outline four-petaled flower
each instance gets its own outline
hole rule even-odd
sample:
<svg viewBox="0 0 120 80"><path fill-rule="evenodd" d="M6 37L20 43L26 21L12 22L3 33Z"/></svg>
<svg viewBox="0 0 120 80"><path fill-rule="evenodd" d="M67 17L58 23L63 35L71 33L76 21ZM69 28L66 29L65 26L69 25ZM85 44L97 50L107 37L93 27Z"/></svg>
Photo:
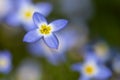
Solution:
<svg viewBox="0 0 120 80"><path fill-rule="evenodd" d="M19 0L16 2L17 6L16 5L17 8L18 9L13 12L12 13L12 14L8 16L7 21L7 23L13 26L17 26L21 24L23 24L23 26L25 29L25 30L29 31L35 28L36 28L32 19L33 14L34 12L38 12L45 16L48 16L52 10L52 5L50 3L44 2L39 3L35 4L32 3L32 0Z"/></svg>
<svg viewBox="0 0 120 80"><path fill-rule="evenodd" d="M58 34L57 33L58 38L60 45L59 43L59 48L57 49L52 49L47 46L47 44L46 46L42 40L41 42L41 40L32 44L29 44L27 47L28 50L31 55L32 53L32 56L38 57L42 57L40 56L47 58L47 59L51 64L56 65L60 64L66 61L66 55L67 51L71 49L76 46L77 43L78 45L81 38L81 36L79 36L79 34L76 29L75 31L72 27L72 30L70 27L70 30L68 26L65 31L65 29L61 32ZM72 35L72 39L71 37Z"/></svg>
<svg viewBox="0 0 120 80"><path fill-rule="evenodd" d="M43 15L37 12L36 11L33 15L33 20L35 24L37 27L37 28L33 30L28 32L24 37L23 41L26 42L30 42L28 43L34 42L41 39L42 37L44 41L47 45L48 46L51 48L53 48L57 49L59 45L58 39L57 38L55 34L53 33L61 29L66 26L66 24L69 22L67 20L63 19L56 20L52 22L49 24L48 25L47 21Z"/></svg>
<svg viewBox="0 0 120 80"><path fill-rule="evenodd" d="M100 63L99 62L99 61L95 55L87 55L85 58L85 62L83 64L79 63L75 64L72 66L72 70L78 71L81 72L81 78L80 76L79 80L89 80L94 78L97 79L102 79L102 80L110 77L112 73L111 72L109 69Z"/></svg>

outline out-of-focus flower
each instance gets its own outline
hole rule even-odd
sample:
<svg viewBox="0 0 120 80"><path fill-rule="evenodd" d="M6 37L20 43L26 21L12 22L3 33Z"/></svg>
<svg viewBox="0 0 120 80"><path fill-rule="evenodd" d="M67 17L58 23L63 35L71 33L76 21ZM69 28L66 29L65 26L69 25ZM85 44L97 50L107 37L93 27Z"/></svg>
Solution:
<svg viewBox="0 0 120 80"><path fill-rule="evenodd" d="M120 74L120 55L118 55L114 57L112 61L112 67L113 71L117 73L118 74Z"/></svg>
<svg viewBox="0 0 120 80"><path fill-rule="evenodd" d="M109 60L111 55L110 49L108 45L106 45L108 44L103 41L100 42L97 42L97 43L93 45L94 52L96 55L100 60L100 61L105 62Z"/></svg>
<svg viewBox="0 0 120 80"><path fill-rule="evenodd" d="M110 50L110 48L108 44L104 41L103 40L101 41L94 42L91 44L87 44L89 45L85 46L85 50L84 50L87 55L89 51L91 51L95 54L93 55L97 55L96 56L99 60L99 61L104 63L110 60L110 59L112 55L112 50Z"/></svg>
<svg viewBox="0 0 120 80"><path fill-rule="evenodd" d="M12 0L0 0L0 20L4 18L9 14L12 9Z"/></svg>
<svg viewBox="0 0 120 80"><path fill-rule="evenodd" d="M99 62L96 56L91 54L92 55L87 55L85 56L85 60L83 64L79 63L73 65L72 68L73 70L78 71L82 74L81 75L79 79L80 80L89 80L94 78L97 79L106 79L110 77L112 73L111 72L109 69L100 63Z"/></svg>
<svg viewBox="0 0 120 80"><path fill-rule="evenodd" d="M31 30L35 28L36 26L34 24L32 17L34 12L38 12L45 16L46 16L50 13L52 9L52 5L49 3L44 2L38 3L35 5L30 1L32 0L17 0L16 3L17 8L15 9L18 9L14 11L7 19L8 24L12 25L13 26L20 26L18 25L23 24L25 29L25 30L29 31L27 30Z"/></svg>
<svg viewBox="0 0 120 80"><path fill-rule="evenodd" d="M48 25L47 21L43 15L37 12L36 11L33 15L33 20L34 22L37 27L37 28L28 32L25 36L23 40L25 42L29 42L29 43L37 41L41 39L42 38L47 45L48 46L51 48L57 49L59 45L58 39L57 38L55 34L56 31L58 31L64 27L65 27L68 22L67 20L63 19L56 20L52 22L49 24Z"/></svg>
<svg viewBox="0 0 120 80"><path fill-rule="evenodd" d="M0 73L2 73L6 74L10 72L12 67L11 60L11 56L10 52L6 51L0 51Z"/></svg>
<svg viewBox="0 0 120 80"><path fill-rule="evenodd" d="M81 38L80 34L76 31L78 30L70 29L66 28L68 29L64 30L57 34L59 41L60 44L59 45L58 49L52 49L45 45L45 44L42 40L38 42L31 44L27 45L29 46L27 47L29 52L34 56L40 57L42 56L47 58L49 62L56 65L60 63L60 62L64 62L65 60L65 53L73 48L77 47L79 44L79 42Z"/></svg>
<svg viewBox="0 0 120 80"><path fill-rule="evenodd" d="M14 80L41 80L41 75L42 71L41 71L39 63L36 62L36 61L28 59L29 60L24 60L20 65L16 72L15 77L16 79Z"/></svg>

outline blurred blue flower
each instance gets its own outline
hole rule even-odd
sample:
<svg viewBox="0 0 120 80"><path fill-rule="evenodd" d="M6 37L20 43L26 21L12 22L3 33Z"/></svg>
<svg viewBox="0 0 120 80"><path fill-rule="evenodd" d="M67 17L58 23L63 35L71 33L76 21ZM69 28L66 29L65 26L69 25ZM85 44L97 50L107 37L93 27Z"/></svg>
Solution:
<svg viewBox="0 0 120 80"><path fill-rule="evenodd" d="M105 41L101 40L94 43L90 44L89 43L86 47L85 45L85 52L87 55L90 51L94 53L95 56L96 54L96 56L99 60L101 62L105 63L109 61L112 55L112 51L109 46Z"/></svg>
<svg viewBox="0 0 120 80"><path fill-rule="evenodd" d="M23 41L26 42L32 43L33 42L40 40L42 38L47 45L48 46L51 48L58 49L59 43L57 38L55 34L56 31L58 31L64 27L65 27L68 21L64 19L62 19L56 20L52 22L49 24L48 25L47 21L43 15L37 12L36 11L33 15L33 20L35 24L37 27L37 28L28 32L24 37Z"/></svg>
<svg viewBox="0 0 120 80"><path fill-rule="evenodd" d="M111 52L110 48L106 42L102 41L101 42L97 42L97 43L93 45L94 52L99 59L100 61L105 62L109 60L111 56Z"/></svg>
<svg viewBox="0 0 120 80"><path fill-rule="evenodd" d="M44 2L38 3L34 5L31 0L18 0L15 2L15 6L17 7L14 12L10 15L9 16L7 19L7 23L13 26L20 26L18 25L23 24L26 31L27 30L28 31L33 29L37 26L35 26L32 18L34 12L38 12L45 16L46 16L50 13L52 9L52 5L49 3Z"/></svg>
<svg viewBox="0 0 120 80"><path fill-rule="evenodd" d="M0 20L4 18L11 12L13 7L12 6L12 0L0 0Z"/></svg>
<svg viewBox="0 0 120 80"><path fill-rule="evenodd" d="M2 73L6 74L10 72L12 67L11 60L11 56L10 52L6 51L0 51L0 73Z"/></svg>
<svg viewBox="0 0 120 80"><path fill-rule="evenodd" d="M79 79L80 80L89 80L94 78L97 79L103 79L101 80L109 78L112 74L110 70L106 67L100 63L99 62L96 56L91 54L92 55L87 55L85 56L85 60L83 64L79 63L75 64L72 66L72 70L73 70L77 71L81 73L81 75Z"/></svg>
<svg viewBox="0 0 120 80"><path fill-rule="evenodd" d="M42 71L40 66L39 63L34 60L28 59L24 60L23 61L20 65L16 71L16 72L15 76L16 80L41 80L42 75Z"/></svg>
<svg viewBox="0 0 120 80"><path fill-rule="evenodd" d="M66 59L66 55L65 53L71 49L77 46L78 45L81 38L81 37L76 30L72 29L68 29L68 26L67 29L64 30L57 34L60 44L59 43L59 48L57 49L52 49L45 45L46 44L42 41L44 40L40 40L39 42L36 42L32 44L30 44L27 46L29 53L30 53L34 56L39 57L43 56L41 57L46 57L49 62L55 65L61 64L60 63L65 61ZM72 35L72 39L71 37Z"/></svg>

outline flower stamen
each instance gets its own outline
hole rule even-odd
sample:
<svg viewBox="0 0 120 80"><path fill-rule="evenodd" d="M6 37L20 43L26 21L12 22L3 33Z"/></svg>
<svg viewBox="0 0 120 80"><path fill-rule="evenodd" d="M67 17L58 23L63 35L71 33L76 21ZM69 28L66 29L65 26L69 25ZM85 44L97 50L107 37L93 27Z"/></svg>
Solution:
<svg viewBox="0 0 120 80"><path fill-rule="evenodd" d="M52 29L50 28L52 27L45 24L42 24L39 30L40 33L44 35L49 35L50 34Z"/></svg>
<svg viewBox="0 0 120 80"><path fill-rule="evenodd" d="M85 73L88 75L93 75L95 72L95 70L93 66L88 65L88 66L85 67Z"/></svg>
<svg viewBox="0 0 120 80"><path fill-rule="evenodd" d="M32 11L26 11L24 17L27 19L31 19L33 14Z"/></svg>

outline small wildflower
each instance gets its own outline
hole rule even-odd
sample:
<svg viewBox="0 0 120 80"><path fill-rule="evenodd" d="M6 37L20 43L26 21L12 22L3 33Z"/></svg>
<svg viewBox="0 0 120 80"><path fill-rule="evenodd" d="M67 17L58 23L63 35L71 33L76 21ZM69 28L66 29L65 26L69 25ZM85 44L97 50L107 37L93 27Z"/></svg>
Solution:
<svg viewBox="0 0 120 80"><path fill-rule="evenodd" d="M52 22L49 24L48 25L47 21L43 15L37 12L35 12L33 16L33 20L34 22L37 27L38 28L28 32L24 37L23 41L25 42L29 42L29 43L37 41L41 39L42 37L44 41L47 45L48 46L51 48L53 48L57 49L59 45L58 39L57 38L54 32L58 31L64 27L66 26L67 22L67 20L63 19L56 20Z"/></svg>
<svg viewBox="0 0 120 80"><path fill-rule="evenodd" d="M9 52L7 51L1 51L0 54L0 73L5 73L6 74L10 72L11 70L11 56Z"/></svg>
<svg viewBox="0 0 120 80"><path fill-rule="evenodd" d="M79 63L72 66L72 68L73 70L81 72L81 76L80 76L79 80L89 80L94 78L97 79L106 79L110 77L111 75L111 71L103 65L100 63L99 62L96 57L97 56L91 55L87 55L85 58L85 62L83 64Z"/></svg>
<svg viewBox="0 0 120 80"><path fill-rule="evenodd" d="M69 27L65 30L64 28L64 30L60 32L60 35L59 33L57 34L58 38L60 45L59 43L59 48L57 49L52 49L45 45L43 41L41 41L41 40L32 44L29 44L27 47L30 54L36 57L43 57L47 58L48 61L54 65L60 65L58 64L62 63L66 61L66 52L71 49L75 46L77 45L75 44L79 44L78 43L81 38L81 36L79 36L78 32L76 30L72 29L68 29ZM71 38L72 35L72 40Z"/></svg>
<svg viewBox="0 0 120 80"><path fill-rule="evenodd" d="M46 16L50 13L52 9L52 5L50 3L46 3L44 2L38 3L34 5L31 0L19 0L21 1L17 0L19 1L15 3L19 5L16 5L17 9L18 10L14 10L16 11L14 12L9 16L7 20L8 24L15 26L20 26L18 25L23 24L26 31L27 30L28 31L33 29L36 28L32 19L33 14L34 12L38 12L45 16Z"/></svg>

